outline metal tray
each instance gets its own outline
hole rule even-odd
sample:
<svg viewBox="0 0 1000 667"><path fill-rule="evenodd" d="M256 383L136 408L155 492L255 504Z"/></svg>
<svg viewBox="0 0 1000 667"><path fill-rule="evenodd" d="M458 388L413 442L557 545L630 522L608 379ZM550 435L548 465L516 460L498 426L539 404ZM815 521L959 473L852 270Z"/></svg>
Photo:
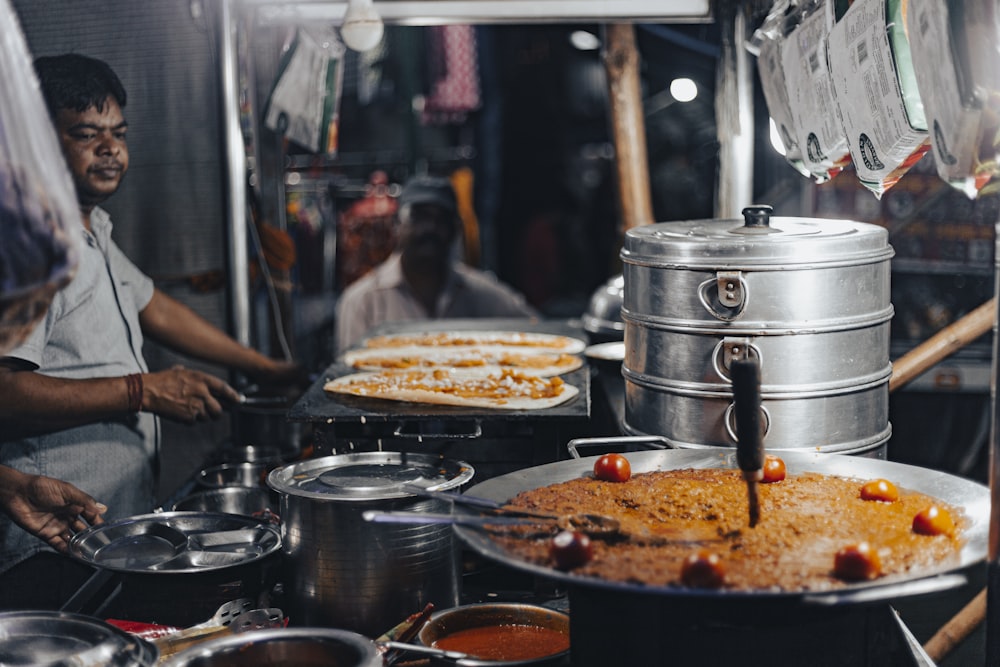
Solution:
<svg viewBox="0 0 1000 667"><path fill-rule="evenodd" d="M91 527L75 535L68 546L70 555L93 566L118 572L139 573L181 573L208 572L255 562L281 550L280 534L277 528L248 517L222 513L180 511L142 515Z"/></svg>

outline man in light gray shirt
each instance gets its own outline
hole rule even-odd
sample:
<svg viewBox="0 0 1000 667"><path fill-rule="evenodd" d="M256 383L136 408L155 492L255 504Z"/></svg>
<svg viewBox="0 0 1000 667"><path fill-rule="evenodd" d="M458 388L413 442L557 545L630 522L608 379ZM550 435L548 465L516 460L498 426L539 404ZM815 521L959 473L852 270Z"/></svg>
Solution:
<svg viewBox="0 0 1000 667"><path fill-rule="evenodd" d="M460 224L454 190L449 180L441 177L419 176L411 179L405 184L398 200L398 249L383 263L344 290L337 305L336 320L336 342L339 353L358 343L373 327L387 323L449 318L537 317L538 313L516 291L500 282L491 274L471 268L453 258L452 249Z"/></svg>

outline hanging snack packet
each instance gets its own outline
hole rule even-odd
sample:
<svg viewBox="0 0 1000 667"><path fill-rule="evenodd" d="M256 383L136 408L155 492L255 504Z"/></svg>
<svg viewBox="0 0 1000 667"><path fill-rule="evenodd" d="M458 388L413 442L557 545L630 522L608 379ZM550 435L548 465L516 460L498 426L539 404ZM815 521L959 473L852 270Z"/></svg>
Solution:
<svg viewBox="0 0 1000 667"><path fill-rule="evenodd" d="M927 116L937 173L945 181L971 198L975 198L1000 171L997 152L1000 147L1000 87L997 63L1000 59L995 5L991 0L970 0L963 2L921 1L911 1L906 20L917 81ZM983 61L993 63L992 67L979 67ZM993 180L992 191L998 188Z"/></svg>
<svg viewBox="0 0 1000 667"><path fill-rule="evenodd" d="M855 0L832 28L827 47L836 95L835 99L844 125L857 175L862 184L879 198L926 153L930 146L923 106L917 86L903 19L906 0Z"/></svg>
<svg viewBox="0 0 1000 667"><path fill-rule="evenodd" d="M777 128L783 145L785 159L802 175L809 177L810 173L803 163L801 150L798 141L793 119L782 61L781 52L786 35L792 25L792 12L789 0L778 0L748 43L748 50L757 57L758 72L764 97L772 120Z"/></svg>
<svg viewBox="0 0 1000 667"><path fill-rule="evenodd" d="M817 183L828 181L850 164L851 160L848 143L834 100L834 91L826 54L826 42L833 23L833 11L832 0L807 0L787 19L796 25L786 38L781 48L781 60L792 119L803 165Z"/></svg>

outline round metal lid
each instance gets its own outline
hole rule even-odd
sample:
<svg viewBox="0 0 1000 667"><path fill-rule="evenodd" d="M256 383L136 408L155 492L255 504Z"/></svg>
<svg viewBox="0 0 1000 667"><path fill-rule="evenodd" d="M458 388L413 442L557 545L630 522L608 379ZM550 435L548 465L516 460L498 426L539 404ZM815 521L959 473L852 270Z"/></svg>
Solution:
<svg viewBox="0 0 1000 667"><path fill-rule="evenodd" d="M280 493L316 499L354 501L377 500L409 497L413 495L404 488L409 485L436 490L452 489L468 481L474 476L474 469L465 462L447 459L435 455L388 452L366 452L353 454L337 455L293 463L273 471L268 476L268 485Z"/></svg>
<svg viewBox="0 0 1000 667"><path fill-rule="evenodd" d="M277 528L248 517L224 513L179 511L142 515L91 527L75 535L69 545L69 555L99 568L132 573L191 573L212 571L255 562L281 549L280 533Z"/></svg>
<svg viewBox="0 0 1000 667"><path fill-rule="evenodd" d="M888 242L888 230L877 225L847 220L787 217L771 217L769 205L744 208L744 219L716 219L669 222L640 226L627 231L621 253L622 261L628 264L671 267L720 268L808 266L826 265L831 266L888 260L895 254Z"/></svg>
<svg viewBox="0 0 1000 667"><path fill-rule="evenodd" d="M82 615L43 611L0 612L0 666L39 666L60 667L72 665L76 667L144 667L154 665L160 655L155 646L102 621Z"/></svg>

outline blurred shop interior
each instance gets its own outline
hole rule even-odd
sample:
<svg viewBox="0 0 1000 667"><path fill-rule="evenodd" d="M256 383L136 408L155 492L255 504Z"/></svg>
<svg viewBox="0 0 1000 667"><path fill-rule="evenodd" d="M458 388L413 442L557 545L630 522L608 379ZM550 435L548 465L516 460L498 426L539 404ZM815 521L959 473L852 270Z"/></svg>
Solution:
<svg viewBox="0 0 1000 667"><path fill-rule="evenodd" d="M577 318L585 311L592 293L618 272L622 229L618 208L601 25L563 23L414 26L387 24L381 44L364 53L342 46L334 26L258 19L241 23L239 102L250 172L252 215L248 244L252 257L250 272L254 346L324 369L332 360L334 306L341 289L387 256L392 248L393 197L406 177L420 172L450 176L463 206L465 258L516 287L548 318ZM128 109L133 168L121 193L109 202L122 248L167 291L214 321L227 323L226 258L218 109L224 103L211 3L140 3L112 0L99 13L88 3L14 1L34 55L74 50L106 59L117 69L130 93ZM778 215L852 219L884 225L895 250L892 278L892 357L897 357L991 298L993 291L993 226L999 215L997 194L970 200L937 178L930 153L879 200L846 171L820 186L791 169L772 144L766 105L755 78L753 203L770 203ZM719 161L714 104L720 43L719 26L706 22L636 24L651 193L656 222L714 217ZM987 334L891 395L889 459L931 467L986 481L991 343ZM300 66L292 55L307 53L324 61L325 122L317 141L295 141L281 104L303 103L303 96L283 97L279 83ZM227 437L226 423L199 426L208 444ZM692 99L671 83L680 79L696 92ZM148 354L154 364L169 363L167 351ZM185 429L186 447L200 447Z"/></svg>

